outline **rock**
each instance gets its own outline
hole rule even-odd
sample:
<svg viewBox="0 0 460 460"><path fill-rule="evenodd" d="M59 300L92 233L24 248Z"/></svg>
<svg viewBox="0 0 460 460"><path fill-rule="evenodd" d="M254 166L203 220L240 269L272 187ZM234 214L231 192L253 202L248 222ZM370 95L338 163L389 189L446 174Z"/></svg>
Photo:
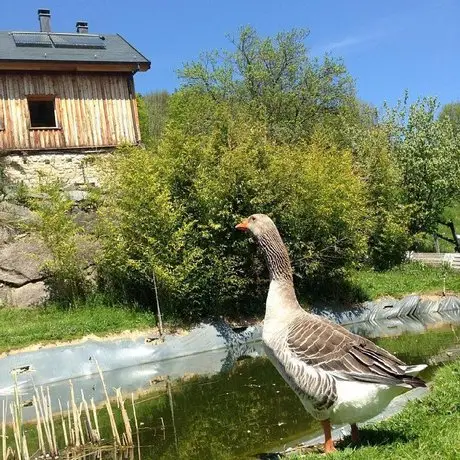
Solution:
<svg viewBox="0 0 460 460"><path fill-rule="evenodd" d="M34 223L39 219L38 215L26 207L14 204L3 200L0 204L0 225L5 226L12 226L16 228L21 226L25 226Z"/></svg>
<svg viewBox="0 0 460 460"><path fill-rule="evenodd" d="M32 237L26 237L8 244L0 248L0 283L16 287L20 287L29 282L43 280L43 275L41 271L43 264L49 256L49 252L41 241Z"/></svg>
<svg viewBox="0 0 460 460"><path fill-rule="evenodd" d="M12 306L17 306L24 307L41 304L48 298L48 294L46 286L43 281L33 283L29 283L25 285L15 289L11 289L11 297L8 303Z"/></svg>
<svg viewBox="0 0 460 460"><path fill-rule="evenodd" d="M87 199L88 195L88 193L87 191L79 190L71 190L67 192L70 199L76 202L79 202L84 200Z"/></svg>
<svg viewBox="0 0 460 460"><path fill-rule="evenodd" d="M48 292L44 281L38 281L25 284L22 286L17 288L9 286L4 286L0 288L0 301L8 306L21 307L27 307L43 303L48 297Z"/></svg>

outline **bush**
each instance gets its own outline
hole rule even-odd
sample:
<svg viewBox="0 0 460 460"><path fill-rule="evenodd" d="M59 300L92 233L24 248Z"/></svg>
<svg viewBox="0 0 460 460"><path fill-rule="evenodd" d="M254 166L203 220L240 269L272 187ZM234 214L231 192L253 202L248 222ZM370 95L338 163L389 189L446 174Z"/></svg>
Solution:
<svg viewBox="0 0 460 460"><path fill-rule="evenodd" d="M47 277L47 283L51 300L72 301L76 298L85 296L90 289L90 285L85 276L85 269L87 265L87 245L90 236L83 234L83 229L73 219L71 213L74 203L63 190L60 180L42 179L42 183L28 196L34 197L28 199L28 203L40 218L33 226L49 250L51 255L42 268Z"/></svg>
<svg viewBox="0 0 460 460"><path fill-rule="evenodd" d="M367 225L365 218L365 196L361 181L354 173L351 152L339 150L324 132L316 132L312 144L287 147L273 145L266 137L266 125L249 120L243 111L236 115L230 107L220 104L218 108L209 109L208 114L216 120L209 125L209 133L190 135L190 126L173 122L166 128L165 137L157 152L123 146L105 166L104 201L100 209L103 256L100 267L109 286L123 286L125 291L142 290L144 297L152 296L151 281L153 270L158 281L162 303L167 315L189 319L218 314L233 316L258 312L266 292L267 273L254 245L235 231L234 226L242 218L256 212L264 212L273 216L290 249L295 271L301 286L306 286L307 276L314 279L341 274L362 258L366 251Z"/></svg>

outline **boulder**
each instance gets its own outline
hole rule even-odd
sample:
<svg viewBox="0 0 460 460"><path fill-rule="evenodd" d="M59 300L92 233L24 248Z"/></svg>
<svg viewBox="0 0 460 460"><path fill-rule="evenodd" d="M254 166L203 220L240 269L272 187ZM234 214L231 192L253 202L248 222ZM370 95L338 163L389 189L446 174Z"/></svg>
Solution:
<svg viewBox="0 0 460 460"><path fill-rule="evenodd" d="M43 243L39 239L28 236L7 244L0 248L0 283L8 286L19 287L31 282L43 280L43 275L41 271L43 264L49 256L49 252Z"/></svg>
<svg viewBox="0 0 460 460"><path fill-rule="evenodd" d="M43 303L48 297L48 292L44 281L40 281L36 282L31 282L19 287L4 286L0 287L0 300L4 303L10 306L21 307L27 307Z"/></svg>

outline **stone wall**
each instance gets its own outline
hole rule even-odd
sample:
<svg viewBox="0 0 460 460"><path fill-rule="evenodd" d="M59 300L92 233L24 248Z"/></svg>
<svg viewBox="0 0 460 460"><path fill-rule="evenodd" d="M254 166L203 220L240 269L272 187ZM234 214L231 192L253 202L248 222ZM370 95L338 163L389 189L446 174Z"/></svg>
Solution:
<svg viewBox="0 0 460 460"><path fill-rule="evenodd" d="M87 185L99 185L97 170L94 165L94 160L96 156L102 156L109 155L112 150L88 150L86 151L71 151L45 152L41 153L37 152L30 153L26 152L10 153L2 158L6 179L14 183L18 183L22 182L29 187L34 187L38 185L39 178L41 172L47 176L59 178L64 182L66 188L73 190L78 190Z"/></svg>

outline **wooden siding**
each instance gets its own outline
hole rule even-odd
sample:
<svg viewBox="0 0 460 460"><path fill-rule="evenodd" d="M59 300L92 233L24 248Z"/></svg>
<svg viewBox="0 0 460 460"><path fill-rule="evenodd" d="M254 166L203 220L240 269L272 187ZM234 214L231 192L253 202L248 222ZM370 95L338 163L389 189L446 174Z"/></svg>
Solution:
<svg viewBox="0 0 460 460"><path fill-rule="evenodd" d="M0 150L32 150L105 147L117 145L123 142L137 143L140 139L133 79L132 74L40 73L22 73L0 72ZM55 99L56 120L58 128L30 128L30 120L27 97L38 95L53 95Z"/></svg>

